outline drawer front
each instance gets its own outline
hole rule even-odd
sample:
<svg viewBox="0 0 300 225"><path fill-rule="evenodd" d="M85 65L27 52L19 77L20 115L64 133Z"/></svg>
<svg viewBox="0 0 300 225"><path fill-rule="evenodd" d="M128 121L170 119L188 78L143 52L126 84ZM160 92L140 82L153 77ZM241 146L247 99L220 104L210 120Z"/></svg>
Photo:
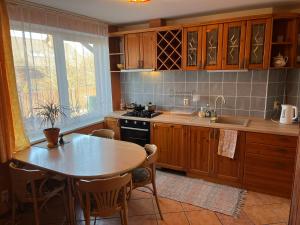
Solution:
<svg viewBox="0 0 300 225"><path fill-rule="evenodd" d="M256 133L248 132L246 135L246 144L251 143L255 143L269 145L284 147L296 148L297 146L297 137L280 135L266 134Z"/></svg>
<svg viewBox="0 0 300 225"><path fill-rule="evenodd" d="M294 159L296 155L296 148L291 148L279 146L266 145L262 144L258 144L248 143L246 146L246 154L248 153L252 154L256 154L264 156L279 157L289 158Z"/></svg>
<svg viewBox="0 0 300 225"><path fill-rule="evenodd" d="M277 158L267 157L260 155L254 155L247 153L245 158L244 177L244 184L245 188L253 189L255 190L273 194L278 194L284 196L289 196L291 192L293 180L294 164L294 160L285 158Z"/></svg>

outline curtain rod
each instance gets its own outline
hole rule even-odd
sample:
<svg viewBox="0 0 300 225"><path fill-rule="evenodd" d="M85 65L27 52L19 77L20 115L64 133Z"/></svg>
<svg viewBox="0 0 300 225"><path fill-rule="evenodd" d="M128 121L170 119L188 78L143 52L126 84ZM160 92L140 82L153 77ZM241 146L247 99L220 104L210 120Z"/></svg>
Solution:
<svg viewBox="0 0 300 225"><path fill-rule="evenodd" d="M91 17L80 14L66 10L60 9L53 7L40 4L31 2L24 0L6 0L6 3L9 4L25 6L35 7L35 8L47 10L52 11L58 13L62 13L62 14L74 16L79 17L83 19L88 19L97 22L109 25L108 24L108 22L104 21Z"/></svg>

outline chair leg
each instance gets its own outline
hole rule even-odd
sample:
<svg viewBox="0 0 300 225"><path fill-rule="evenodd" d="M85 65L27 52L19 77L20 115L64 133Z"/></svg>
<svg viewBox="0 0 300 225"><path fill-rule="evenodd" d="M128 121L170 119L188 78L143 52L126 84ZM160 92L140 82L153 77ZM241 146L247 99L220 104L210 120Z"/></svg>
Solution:
<svg viewBox="0 0 300 225"><path fill-rule="evenodd" d="M38 207L37 202L38 201L34 200L33 205L34 209L35 223L36 225L40 225L39 216L39 211Z"/></svg>
<svg viewBox="0 0 300 225"><path fill-rule="evenodd" d="M121 224L124 225L124 217L123 208L122 210L121 208L120 213Z"/></svg>
<svg viewBox="0 0 300 225"><path fill-rule="evenodd" d="M16 200L13 194L12 199L12 225L15 225L16 223Z"/></svg>
<svg viewBox="0 0 300 225"><path fill-rule="evenodd" d="M153 194L155 198L159 213L162 220L163 220L163 216L160 206L158 197L157 193L156 184L155 180L152 181L153 190Z"/></svg>

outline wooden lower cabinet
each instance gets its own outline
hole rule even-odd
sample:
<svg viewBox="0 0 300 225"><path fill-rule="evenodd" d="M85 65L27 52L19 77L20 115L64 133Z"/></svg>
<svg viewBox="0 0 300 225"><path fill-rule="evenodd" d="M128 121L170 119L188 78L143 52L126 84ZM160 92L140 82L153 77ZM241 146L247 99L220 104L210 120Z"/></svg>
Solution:
<svg viewBox="0 0 300 225"><path fill-rule="evenodd" d="M120 131L119 120L114 118L106 117L108 118L105 118L104 124L104 128L106 129L110 129L114 131L115 133L115 138L116 140L120 140Z"/></svg>
<svg viewBox="0 0 300 225"><path fill-rule="evenodd" d="M247 189L286 197L290 197L292 188L297 144L297 137L292 137L288 136L253 133L248 132L246 136L245 161L244 172L243 186Z"/></svg>
<svg viewBox="0 0 300 225"><path fill-rule="evenodd" d="M190 127L189 140L188 161L188 173L190 173L196 175L205 176L209 176L211 170L210 167L211 162L212 158L210 152L210 128L206 128L194 126Z"/></svg>
<svg viewBox="0 0 300 225"><path fill-rule="evenodd" d="M213 152L212 169L212 173L211 171L212 176L220 182L237 186L241 186L242 185L244 165L244 156L245 136L245 132L238 131L238 136L236 148L235 155L233 159L226 157L218 155L219 132L219 129L212 129L213 135L212 133L211 146Z"/></svg>
<svg viewBox="0 0 300 225"><path fill-rule="evenodd" d="M152 143L158 146L158 165L164 167L176 170L185 170L186 165L187 139L187 130L186 126L164 123L152 123Z"/></svg>

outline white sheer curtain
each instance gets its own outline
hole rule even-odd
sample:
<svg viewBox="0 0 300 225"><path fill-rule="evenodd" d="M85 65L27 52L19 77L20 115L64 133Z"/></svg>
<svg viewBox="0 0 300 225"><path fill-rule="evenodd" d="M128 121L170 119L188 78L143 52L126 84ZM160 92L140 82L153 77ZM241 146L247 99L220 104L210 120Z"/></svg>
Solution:
<svg viewBox="0 0 300 225"><path fill-rule="evenodd" d="M11 20L11 35L19 98L26 129L31 141L39 139L43 137L42 133L43 127L40 126L40 120L36 115L36 108L41 104L48 102L55 102L68 108L65 112L68 117L62 118L56 126L61 128L64 131L70 130L100 121L104 116L112 111L111 84L109 69L108 37L47 26L39 25L22 21Z"/></svg>

